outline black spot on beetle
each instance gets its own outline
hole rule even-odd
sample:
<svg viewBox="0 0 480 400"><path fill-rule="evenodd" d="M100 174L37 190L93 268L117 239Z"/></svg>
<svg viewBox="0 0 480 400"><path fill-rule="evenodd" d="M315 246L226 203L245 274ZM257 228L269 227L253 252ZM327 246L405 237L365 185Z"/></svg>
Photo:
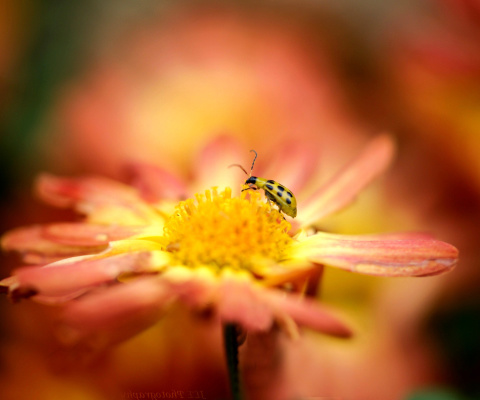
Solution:
<svg viewBox="0 0 480 400"><path fill-rule="evenodd" d="M267 183L266 187L267 189L272 190L273 190L273 186L272 185L268 185Z"/></svg>
<svg viewBox="0 0 480 400"><path fill-rule="evenodd" d="M282 192L281 191L277 191L277 195L280 197L282 197Z"/></svg>
<svg viewBox="0 0 480 400"><path fill-rule="evenodd" d="M293 197L293 194L289 191L287 191L288 196Z"/></svg>
<svg viewBox="0 0 480 400"><path fill-rule="evenodd" d="M288 198L286 199L286 203L290 205L291 204L291 200L292 199Z"/></svg>
<svg viewBox="0 0 480 400"><path fill-rule="evenodd" d="M284 186L279 185L278 186L278 190L282 192L286 189L283 187Z"/></svg>
<svg viewBox="0 0 480 400"><path fill-rule="evenodd" d="M268 180L267 183L275 184L275 181L273 180Z"/></svg>

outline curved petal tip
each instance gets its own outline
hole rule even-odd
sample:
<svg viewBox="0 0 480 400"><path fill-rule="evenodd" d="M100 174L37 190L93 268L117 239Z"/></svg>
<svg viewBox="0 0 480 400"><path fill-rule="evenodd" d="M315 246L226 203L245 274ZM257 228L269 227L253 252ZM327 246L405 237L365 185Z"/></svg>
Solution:
<svg viewBox="0 0 480 400"><path fill-rule="evenodd" d="M314 223L324 217L334 213L342 209L354 201L358 194L373 180L379 175L386 170L393 158L395 151L394 141L391 135L385 133L378 136L371 140L366 146L361 153L335 175L324 185L311 195L308 200L299 205L302 211L299 214L298 219L304 227Z"/></svg>
<svg viewBox="0 0 480 400"><path fill-rule="evenodd" d="M451 270L456 264L458 260L458 250L450 244L426 237L404 235L405 239L399 239L392 235L387 235L382 239L381 235L373 236L352 235L348 236L323 233L316 233L295 245L296 257L304 257L314 262L339 268L349 271L378 276L405 277L409 276L413 277L437 275Z"/></svg>

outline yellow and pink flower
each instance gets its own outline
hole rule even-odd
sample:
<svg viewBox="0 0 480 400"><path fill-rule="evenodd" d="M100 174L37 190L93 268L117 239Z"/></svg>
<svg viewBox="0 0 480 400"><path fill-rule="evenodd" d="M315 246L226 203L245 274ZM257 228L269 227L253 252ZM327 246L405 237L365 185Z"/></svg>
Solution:
<svg viewBox="0 0 480 400"><path fill-rule="evenodd" d="M316 291L323 266L331 266L354 272L380 276L427 276L446 272L456 265L458 253L455 247L424 234L408 233L377 235L340 235L318 231L318 220L350 204L360 191L388 166L394 152L394 146L388 134L373 139L355 159L320 188L312 189L315 160L293 150L283 161L288 168L279 168L276 175L259 165L256 175L275 179L291 189L298 198L298 218L286 221L280 212L266 204L259 192L241 192L243 177L226 166L249 155L235 140L227 136L217 137L200 153L191 182L186 182L166 170L151 165L133 164L128 167L131 185L99 177L65 178L43 175L37 181L37 192L43 200L57 207L72 208L85 217L82 221L20 228L6 234L2 241L3 249L21 252L25 264L1 282L12 299L31 298L39 302L64 305L65 339L75 341L100 331L125 339L154 324L173 302L182 302L198 312L206 312L223 322L238 324L248 331L268 331L275 323L292 336L297 336L299 324L333 336L348 337L352 331L333 312L308 296Z"/></svg>

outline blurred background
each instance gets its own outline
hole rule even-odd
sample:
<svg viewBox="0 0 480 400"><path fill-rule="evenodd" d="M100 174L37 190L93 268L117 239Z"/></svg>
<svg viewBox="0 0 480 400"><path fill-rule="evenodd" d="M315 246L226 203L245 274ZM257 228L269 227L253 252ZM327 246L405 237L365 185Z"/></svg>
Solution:
<svg viewBox="0 0 480 400"><path fill-rule="evenodd" d="M86 0L80 3L28 0L1 0L0 9L0 234L17 226L73 218L68 212L51 209L36 202L31 190L34 177L43 170L59 174L101 174L121 179L124 162L134 160L152 162L189 178L195 167L196 154L209 140L221 134L232 135L260 154L273 154L284 142L306 145L315 152L326 178L355 155L368 138L386 130L395 135L399 153L390 171L366 191L351 208L322 222L325 230L346 233L366 233L408 230L428 231L460 248L460 263L454 271L444 276L427 278L371 278L328 269L322 284L322 300L343 311L355 324L358 335L349 342L335 340L307 331L299 343L287 344L288 375L304 396L343 399L480 399L480 111L480 4L477 0L342 1L234 1ZM0 299L0 397L7 399L130 399L136 393L202 390L212 399L228 396L221 348L211 326L191 319L182 308L163 319L157 326L116 348L64 349L54 337L55 310L24 302L13 306L6 298ZM16 261L12 256L2 256L1 275L8 276Z"/></svg>

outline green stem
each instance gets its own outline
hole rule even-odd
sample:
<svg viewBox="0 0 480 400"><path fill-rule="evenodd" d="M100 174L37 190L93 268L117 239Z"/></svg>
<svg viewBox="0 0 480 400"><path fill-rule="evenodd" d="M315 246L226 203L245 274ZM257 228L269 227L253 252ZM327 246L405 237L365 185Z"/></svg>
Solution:
<svg viewBox="0 0 480 400"><path fill-rule="evenodd" d="M229 378L232 395L232 400L242 400L242 396L241 392L239 374L238 350L237 329L234 324L226 324L223 326L223 330L224 346L226 355Z"/></svg>

